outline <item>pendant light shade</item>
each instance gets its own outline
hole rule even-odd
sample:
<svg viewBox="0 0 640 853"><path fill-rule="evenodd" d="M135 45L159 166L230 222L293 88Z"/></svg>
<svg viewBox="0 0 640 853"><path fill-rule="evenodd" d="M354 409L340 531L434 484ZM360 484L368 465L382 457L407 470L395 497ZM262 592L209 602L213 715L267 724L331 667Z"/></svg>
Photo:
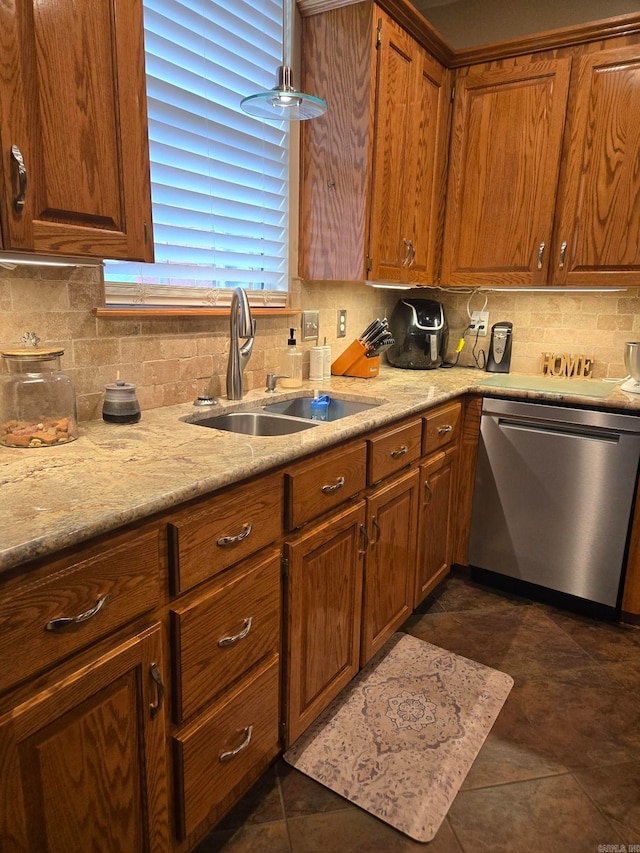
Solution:
<svg viewBox="0 0 640 853"><path fill-rule="evenodd" d="M297 91L293 85L293 76L291 67L287 57L291 38L289 18L290 12L289 0L283 0L283 63L277 70L275 87L267 91L245 97L240 104L243 111L255 117L279 121L307 120L322 115L327 109L327 103L320 98Z"/></svg>

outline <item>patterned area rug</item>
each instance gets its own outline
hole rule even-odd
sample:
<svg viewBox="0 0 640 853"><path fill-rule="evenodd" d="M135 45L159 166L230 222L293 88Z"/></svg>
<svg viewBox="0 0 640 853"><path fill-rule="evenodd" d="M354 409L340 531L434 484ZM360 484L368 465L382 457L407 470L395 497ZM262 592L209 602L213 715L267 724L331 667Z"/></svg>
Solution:
<svg viewBox="0 0 640 853"><path fill-rule="evenodd" d="M449 652L406 634L397 633L284 755L285 760L295 768L419 842L432 841L513 685L512 677Z"/></svg>

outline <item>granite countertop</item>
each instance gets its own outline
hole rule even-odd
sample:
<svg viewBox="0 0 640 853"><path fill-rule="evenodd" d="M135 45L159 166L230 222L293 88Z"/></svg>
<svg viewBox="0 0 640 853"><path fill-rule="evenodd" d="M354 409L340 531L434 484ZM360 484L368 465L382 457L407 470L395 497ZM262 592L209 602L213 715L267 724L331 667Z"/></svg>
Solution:
<svg viewBox="0 0 640 853"><path fill-rule="evenodd" d="M367 380L337 376L322 384L322 391L349 399L363 399L381 403L376 408L283 437L254 437L206 429L180 419L209 417L213 412L186 404L145 411L138 425L111 425L100 420L80 424L80 438L69 444L53 448L24 449L0 447L0 481L2 504L0 527L0 572L175 506L179 503L324 449L470 391L492 395L634 412L640 411L640 396L620 391L613 383L609 395L601 399L580 395L580 380L572 380L571 392L560 394L534 390L482 389L482 381L490 375L466 368L428 371L399 370L384 365L378 377ZM262 389L248 392L241 402L221 401L216 413L230 408L245 409L300 395L299 390L268 395ZM305 382L302 389L309 393L319 383Z"/></svg>

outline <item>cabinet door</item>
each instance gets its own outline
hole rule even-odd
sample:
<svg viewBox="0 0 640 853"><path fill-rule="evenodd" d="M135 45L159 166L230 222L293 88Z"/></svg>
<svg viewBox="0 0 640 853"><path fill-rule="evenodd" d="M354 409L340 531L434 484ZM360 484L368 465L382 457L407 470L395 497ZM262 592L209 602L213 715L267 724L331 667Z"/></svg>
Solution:
<svg viewBox="0 0 640 853"><path fill-rule="evenodd" d="M164 710L153 673L162 674L160 625L155 625L39 693L0 720L0 751L3 769L0 781L0 849L66 853L91 851L166 851L169 846Z"/></svg>
<svg viewBox="0 0 640 853"><path fill-rule="evenodd" d="M418 556L416 565L414 607L418 605L425 597L449 572L452 558L454 526L453 519L458 448L454 447L433 457L420 467L421 495L420 500L418 540Z"/></svg>
<svg viewBox="0 0 640 853"><path fill-rule="evenodd" d="M286 635L286 678L285 697L286 741L291 744L351 679L359 671L359 660L362 589L363 528L365 519L364 501L359 503L284 546L288 561Z"/></svg>
<svg viewBox="0 0 640 853"><path fill-rule="evenodd" d="M372 265L369 276L372 280L413 281L427 284L435 281L435 241L437 217L442 190L444 147L438 143L446 141L444 124L447 118L444 82L448 78L444 69L423 50L413 38L388 17L380 13L373 158L373 178L371 190L370 256Z"/></svg>
<svg viewBox="0 0 640 853"><path fill-rule="evenodd" d="M8 0L0 5L0 30L3 34L3 59L0 74L0 133L2 144L2 226L5 248L57 254L153 260L141 0L94 0L84 3L68 0L42 4L29 0ZM24 206L18 202L24 190ZM21 184L20 171L27 179Z"/></svg>
<svg viewBox="0 0 640 853"><path fill-rule="evenodd" d="M572 285L640 285L640 175L638 169L640 157L640 47L634 46L596 52L581 59L578 74L575 108L572 114L570 140L564 165L564 188L560 205L552 260L552 273L556 283Z"/></svg>
<svg viewBox="0 0 640 853"><path fill-rule="evenodd" d="M546 283L569 80L570 59L558 59L505 70L472 73L456 81L441 282L445 285L541 285Z"/></svg>
<svg viewBox="0 0 640 853"><path fill-rule="evenodd" d="M413 606L413 591L415 570L419 472L413 469L380 488L367 501L367 526L369 541L365 561L361 656L361 666L366 663L411 613Z"/></svg>

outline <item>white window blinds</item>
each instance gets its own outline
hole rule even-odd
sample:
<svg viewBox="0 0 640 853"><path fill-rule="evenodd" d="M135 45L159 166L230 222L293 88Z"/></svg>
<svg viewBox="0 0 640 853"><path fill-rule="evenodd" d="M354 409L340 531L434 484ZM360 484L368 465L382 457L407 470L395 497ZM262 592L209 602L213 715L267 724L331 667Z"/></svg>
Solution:
<svg viewBox="0 0 640 853"><path fill-rule="evenodd" d="M144 0L145 39L155 258L155 264L107 262L105 268L107 304L200 305L229 304L230 289L241 285L249 290L252 305L286 305L288 258L289 133L286 124L257 120L243 113L238 105L242 97L274 86L276 69L282 62L282 0L184 0Z"/></svg>

